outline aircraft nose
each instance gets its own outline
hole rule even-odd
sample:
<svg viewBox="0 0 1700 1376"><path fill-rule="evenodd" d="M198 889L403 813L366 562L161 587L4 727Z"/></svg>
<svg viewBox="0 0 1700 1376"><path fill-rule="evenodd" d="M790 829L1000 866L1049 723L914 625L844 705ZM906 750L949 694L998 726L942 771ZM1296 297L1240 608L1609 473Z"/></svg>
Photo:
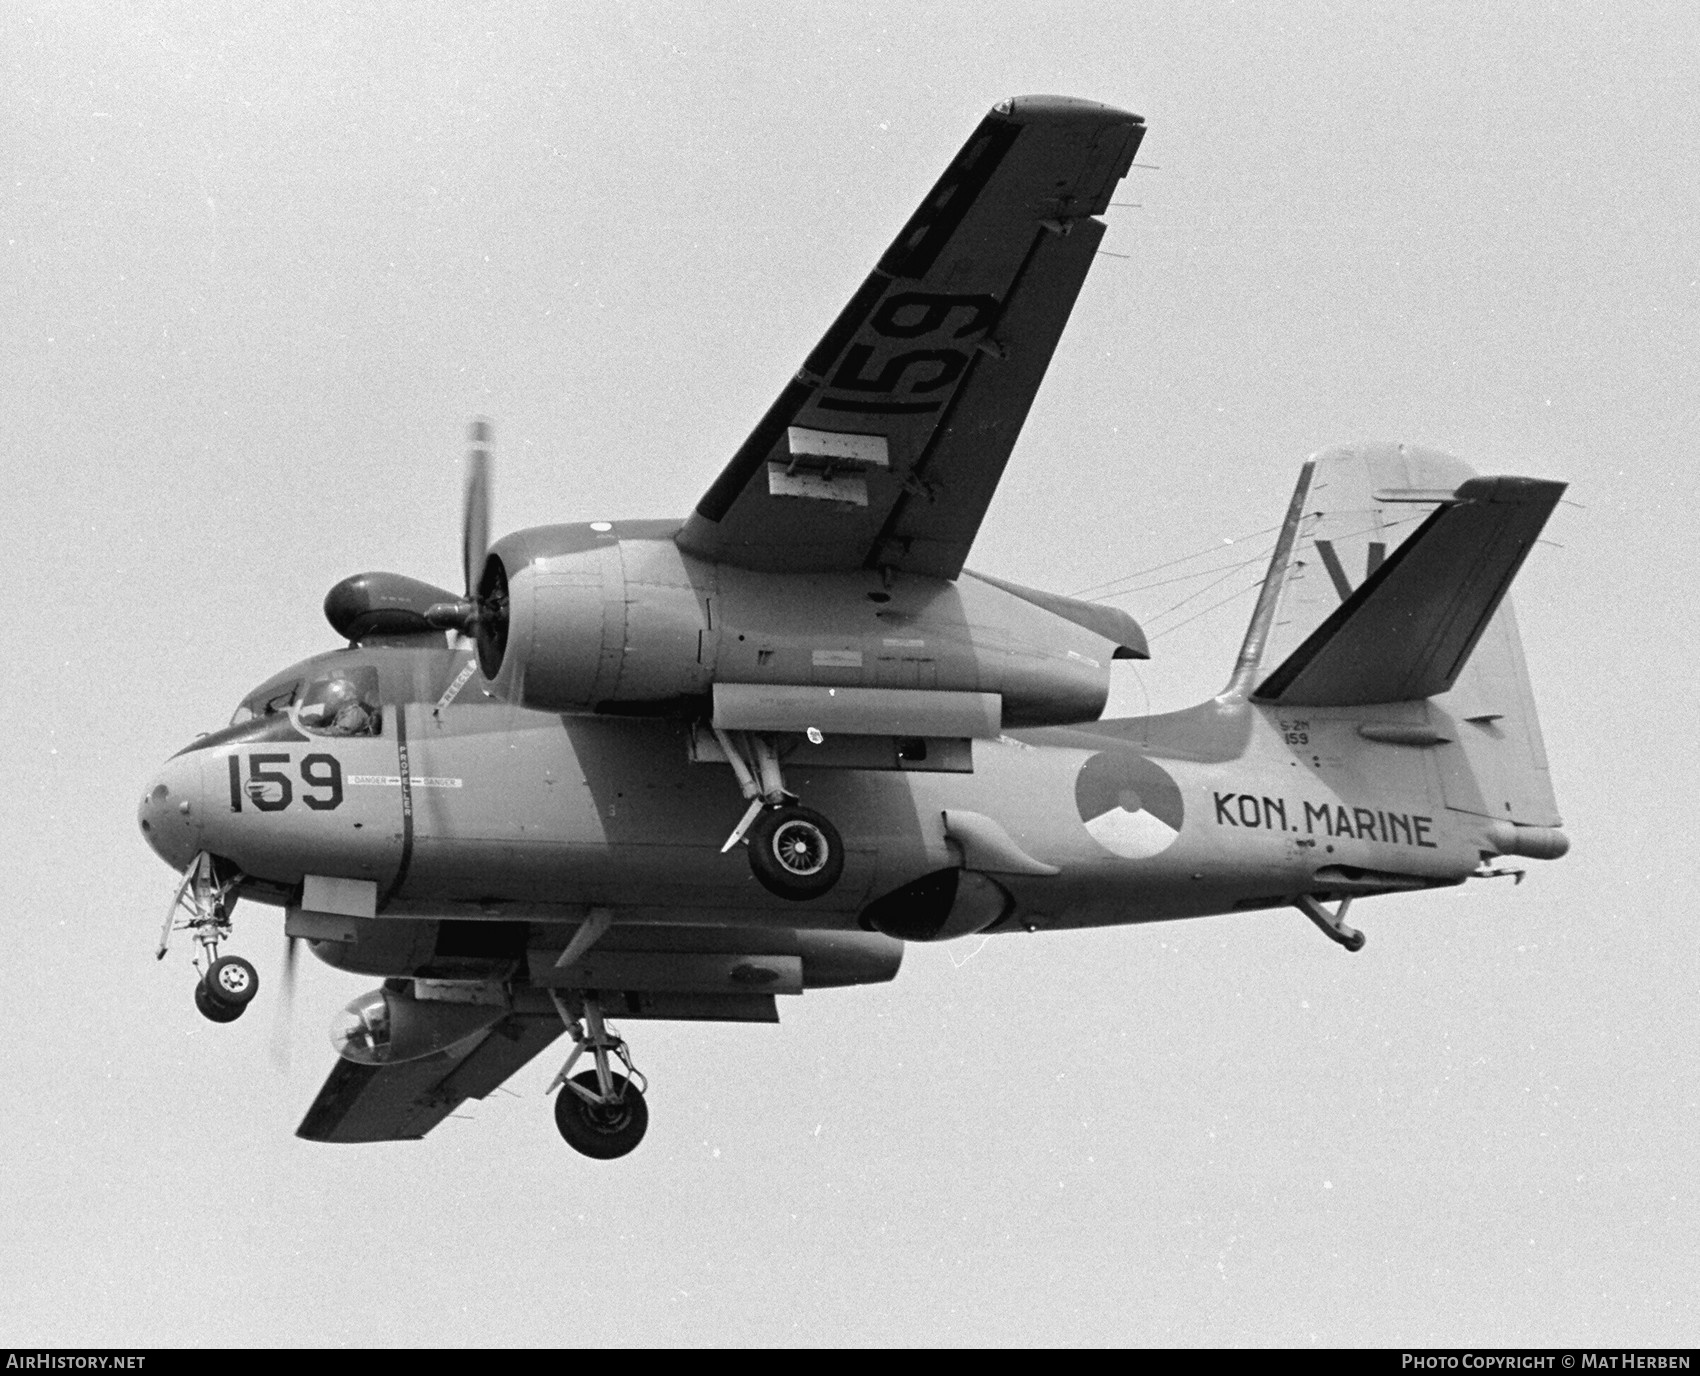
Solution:
<svg viewBox="0 0 1700 1376"><path fill-rule="evenodd" d="M138 824L145 838L158 855L175 869L183 870L200 850L204 811L200 753L193 753L172 758L148 787L138 808Z"/></svg>

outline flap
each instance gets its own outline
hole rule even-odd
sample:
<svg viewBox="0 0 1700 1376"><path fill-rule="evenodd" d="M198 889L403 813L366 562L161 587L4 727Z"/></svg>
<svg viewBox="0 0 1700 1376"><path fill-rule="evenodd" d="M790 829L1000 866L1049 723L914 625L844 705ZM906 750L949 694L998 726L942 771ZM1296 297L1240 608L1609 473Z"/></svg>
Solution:
<svg viewBox="0 0 1700 1376"><path fill-rule="evenodd" d="M721 729L772 732L805 732L814 727L829 736L835 734L996 739L1002 728L1002 694L949 690L837 687L717 683L713 685L713 726Z"/></svg>

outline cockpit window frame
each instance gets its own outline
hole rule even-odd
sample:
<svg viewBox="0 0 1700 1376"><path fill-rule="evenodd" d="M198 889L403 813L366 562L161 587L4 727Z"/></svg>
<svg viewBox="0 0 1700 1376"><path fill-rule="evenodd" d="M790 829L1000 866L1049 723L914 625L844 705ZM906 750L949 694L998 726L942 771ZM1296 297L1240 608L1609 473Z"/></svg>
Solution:
<svg viewBox="0 0 1700 1376"><path fill-rule="evenodd" d="M290 715L305 680L302 676L295 676L282 686L278 686L275 680L269 681L243 699L233 713L229 725L234 726L262 718L281 715Z"/></svg>

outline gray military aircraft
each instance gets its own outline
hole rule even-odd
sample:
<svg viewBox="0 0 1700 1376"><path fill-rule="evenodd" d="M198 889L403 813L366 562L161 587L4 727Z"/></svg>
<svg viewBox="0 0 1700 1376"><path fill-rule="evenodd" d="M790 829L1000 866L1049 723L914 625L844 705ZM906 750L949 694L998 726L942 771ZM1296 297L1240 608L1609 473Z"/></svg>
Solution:
<svg viewBox="0 0 1700 1376"><path fill-rule="evenodd" d="M1140 117L1081 100L1025 96L993 108L703 499L683 521L599 521L525 529L489 545L487 429L474 426L463 530L463 595L393 573L362 573L331 589L324 610L344 645L285 669L245 696L231 723L174 755L143 797L139 825L181 877L158 949L183 929L195 939L198 1008L217 1023L239 1017L259 987L252 964L222 951L237 898L283 909L286 934L332 966L385 980L346 1008L332 1032L340 1057L298 1134L332 1143L420 1138L468 1097L484 1097L567 1030L574 1049L554 1081L559 1131L590 1157L623 1156L646 1131L646 1083L606 1018L776 1022L779 997L894 978L906 942L1295 908L1350 951L1364 940L1344 919L1356 898L1448 886L1504 871L1502 856L1559 857L1565 848L1507 588L1564 489L1556 481L1479 475L1445 455L1393 443L1336 448L1304 464L1230 682L1218 697L1179 713L1103 721L1113 659L1147 657L1145 635L1126 613L965 571L962 565L1104 231L1100 215L1145 133Z"/></svg>

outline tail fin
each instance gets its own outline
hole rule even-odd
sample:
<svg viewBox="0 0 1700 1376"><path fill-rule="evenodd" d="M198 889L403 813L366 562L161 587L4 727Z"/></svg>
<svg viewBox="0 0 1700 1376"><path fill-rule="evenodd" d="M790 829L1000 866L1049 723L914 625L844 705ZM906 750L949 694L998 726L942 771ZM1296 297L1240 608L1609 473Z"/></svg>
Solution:
<svg viewBox="0 0 1700 1376"><path fill-rule="evenodd" d="M1448 807L1528 827L1554 827L1559 823L1534 703L1507 589L1564 490L1562 483L1522 478L1481 478L1455 458L1408 445L1370 444L1335 448L1307 462L1229 691L1271 705L1324 709L1427 700L1427 740L1433 746Z"/></svg>

